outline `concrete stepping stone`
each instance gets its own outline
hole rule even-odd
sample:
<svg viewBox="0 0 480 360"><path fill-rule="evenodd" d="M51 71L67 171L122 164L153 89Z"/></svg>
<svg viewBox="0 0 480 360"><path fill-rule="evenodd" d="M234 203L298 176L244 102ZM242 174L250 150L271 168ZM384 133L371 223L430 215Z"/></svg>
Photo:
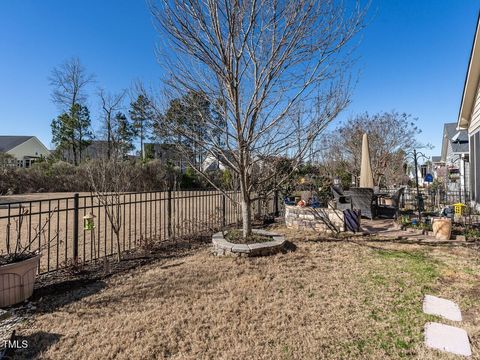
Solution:
<svg viewBox="0 0 480 360"><path fill-rule="evenodd" d="M462 317L461 312L459 306L455 303L449 300L430 295L425 295L423 305L423 309L424 313L428 314L441 316L449 320L456 321L462 321Z"/></svg>
<svg viewBox="0 0 480 360"><path fill-rule="evenodd" d="M426 346L435 349L448 352L459 355L468 356L472 356L470 344L467 332L464 330L459 328L438 323L427 323L425 326L425 342Z"/></svg>

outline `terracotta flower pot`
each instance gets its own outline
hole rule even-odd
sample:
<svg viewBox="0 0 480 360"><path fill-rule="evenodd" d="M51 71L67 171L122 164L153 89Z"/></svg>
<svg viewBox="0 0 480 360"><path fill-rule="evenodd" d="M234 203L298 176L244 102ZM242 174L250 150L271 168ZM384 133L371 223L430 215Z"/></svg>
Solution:
<svg viewBox="0 0 480 360"><path fill-rule="evenodd" d="M433 233L436 239L441 240L449 240L451 236L452 224L452 223L451 219L445 218L433 218L432 221L432 227Z"/></svg>
<svg viewBox="0 0 480 360"><path fill-rule="evenodd" d="M40 254L33 257L19 262L0 266L0 307L4 307L16 304L24 301L32 295L38 266L40 258Z"/></svg>

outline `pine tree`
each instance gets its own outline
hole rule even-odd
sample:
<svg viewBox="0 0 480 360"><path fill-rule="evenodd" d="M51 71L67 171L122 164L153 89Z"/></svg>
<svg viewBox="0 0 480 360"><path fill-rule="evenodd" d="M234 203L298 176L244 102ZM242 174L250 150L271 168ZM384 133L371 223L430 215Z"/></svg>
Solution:
<svg viewBox="0 0 480 360"><path fill-rule="evenodd" d="M150 134L152 129L154 116L154 112L150 100L146 97L142 95L139 95L136 101L131 103L131 109L129 110L130 116L133 122L133 127L135 131L135 135L139 138L140 142L140 151L141 159L144 160L144 143L146 139L150 138Z"/></svg>
<svg viewBox="0 0 480 360"><path fill-rule="evenodd" d="M93 135L90 128L91 122L88 108L77 103L68 111L62 114L52 121L51 125L52 131L53 143L57 146L59 150L63 150L67 151L73 155L73 159L74 165L78 165L82 158L82 153L85 148L90 145Z"/></svg>
<svg viewBox="0 0 480 360"><path fill-rule="evenodd" d="M125 158L128 153L134 149L133 140L135 136L135 130L132 123L128 119L125 114L121 112L117 112L114 118L113 135L114 146L120 155Z"/></svg>

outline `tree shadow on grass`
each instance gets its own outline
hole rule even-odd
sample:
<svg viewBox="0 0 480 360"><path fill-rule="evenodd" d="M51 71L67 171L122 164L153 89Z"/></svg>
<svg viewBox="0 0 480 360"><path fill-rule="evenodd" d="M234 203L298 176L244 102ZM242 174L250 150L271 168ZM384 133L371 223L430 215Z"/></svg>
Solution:
<svg viewBox="0 0 480 360"><path fill-rule="evenodd" d="M76 279L52 284L36 289L33 295L29 300L35 302L35 313L50 313L60 308L80 300L84 298L95 294L102 290L106 285L105 281L92 279Z"/></svg>
<svg viewBox="0 0 480 360"><path fill-rule="evenodd" d="M41 358L42 353L49 349L49 348L60 340L61 335L54 333L50 333L39 331L27 336L17 335L11 338L14 342L10 344L3 354L2 359L36 359Z"/></svg>
<svg viewBox="0 0 480 360"><path fill-rule="evenodd" d="M369 238L364 242L380 244L384 243L412 245L418 245L427 247L440 248L464 247L467 248L475 248L475 244L473 243L450 240L444 241L440 240L432 241L426 241L422 239L415 239L393 238ZM362 244L363 241L353 240L349 240L359 245L363 245L370 246L367 244Z"/></svg>
<svg viewBox="0 0 480 360"><path fill-rule="evenodd" d="M122 261L118 262L108 257L107 271L104 257L95 262L88 262L40 276L37 280L33 296L28 300L35 303L35 313L46 313L54 311L59 308L92 295L105 288L106 284L105 280L112 275L124 274L136 268L162 261L176 259L180 260L207 246L211 240L211 235L198 234L194 237L160 241L150 249L125 252ZM166 268L180 264L165 264Z"/></svg>
<svg viewBox="0 0 480 360"><path fill-rule="evenodd" d="M459 247L476 249L480 249L478 244L471 242L463 242L450 240L446 241L439 240L435 241L426 241L422 239L408 239L396 237L395 238L375 237L366 236L366 237L353 238L345 237L347 238L321 237L309 240L309 242L322 243L352 243L356 245L362 246L377 250L382 249L381 245L384 244L418 245L427 248L450 248Z"/></svg>

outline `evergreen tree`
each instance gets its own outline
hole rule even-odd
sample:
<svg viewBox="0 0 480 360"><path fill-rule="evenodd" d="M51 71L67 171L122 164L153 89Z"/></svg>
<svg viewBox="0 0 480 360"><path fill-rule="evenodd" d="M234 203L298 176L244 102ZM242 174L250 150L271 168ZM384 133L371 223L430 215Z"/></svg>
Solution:
<svg viewBox="0 0 480 360"><path fill-rule="evenodd" d="M203 92L190 91L185 95L170 102L170 106L162 117L161 121L176 129L176 137L175 142L182 145L184 147L192 150L192 161L194 165L198 165L202 163L205 157L205 152L209 150L197 145L208 139L223 147L225 140L221 138L224 136L225 122L221 116L220 101L216 104L211 104ZM157 127L162 129L162 124L157 120Z"/></svg>
<svg viewBox="0 0 480 360"><path fill-rule="evenodd" d="M139 138L140 142L140 151L141 159L144 160L144 143L146 139L150 138L150 134L153 126L154 113L151 102L148 98L143 95L139 95L136 101L131 103L131 108L129 111L133 124L133 127L135 131L135 136Z"/></svg>
<svg viewBox="0 0 480 360"><path fill-rule="evenodd" d="M60 150L68 151L73 157L73 164L77 166L82 159L82 152L91 142L93 135L90 128L91 122L88 108L77 103L76 102L69 111L62 114L52 121L51 125L53 142L58 148Z"/></svg>
<svg viewBox="0 0 480 360"><path fill-rule="evenodd" d="M117 150L121 157L125 158L128 153L134 149L133 142L135 135L135 130L132 123L128 119L125 114L121 112L117 112L114 118L114 135L113 133L114 146Z"/></svg>
<svg viewBox="0 0 480 360"><path fill-rule="evenodd" d="M76 132L78 135L77 140L78 138L79 159L81 163L82 157L83 150L87 148L92 142L93 137L93 133L91 129L91 124L90 113L88 107L76 104L77 109L73 111L78 113L76 123Z"/></svg>

